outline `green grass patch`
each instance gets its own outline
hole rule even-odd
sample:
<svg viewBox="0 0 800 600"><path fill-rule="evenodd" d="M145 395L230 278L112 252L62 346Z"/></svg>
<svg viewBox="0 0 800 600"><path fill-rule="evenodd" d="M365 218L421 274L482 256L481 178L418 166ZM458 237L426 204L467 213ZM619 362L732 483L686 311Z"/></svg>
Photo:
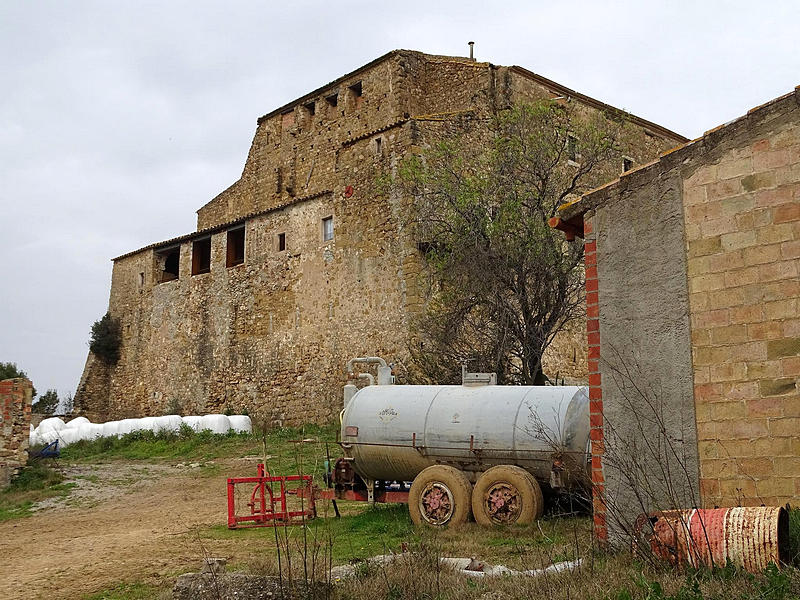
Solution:
<svg viewBox="0 0 800 600"><path fill-rule="evenodd" d="M83 600L151 600L161 597L170 597L163 595L167 592L163 587L155 586L142 583L123 583L102 591L89 595L83 596Z"/></svg>
<svg viewBox="0 0 800 600"><path fill-rule="evenodd" d="M789 550L792 564L797 567L800 567L800 508L791 508L789 511Z"/></svg>
<svg viewBox="0 0 800 600"><path fill-rule="evenodd" d="M10 486L4 490L0 491L0 521L30 516L33 505L37 502L56 496L67 496L75 485L74 483L64 483L62 474L40 461L27 464L12 481Z"/></svg>
<svg viewBox="0 0 800 600"><path fill-rule="evenodd" d="M299 526L279 527L277 533L282 549L288 542L293 551L303 547L325 549L330 548L335 563L347 562L398 550L403 542L417 541L418 537L411 522L406 505L391 504L367 506L360 513L345 515L337 519L331 514L325 517L320 516L308 522L305 541L303 528ZM265 527L230 530L224 525L218 525L199 532L200 537L222 540L263 540L263 550L275 553L276 543L276 530ZM339 502L343 512L360 509L366 505L360 503Z"/></svg>

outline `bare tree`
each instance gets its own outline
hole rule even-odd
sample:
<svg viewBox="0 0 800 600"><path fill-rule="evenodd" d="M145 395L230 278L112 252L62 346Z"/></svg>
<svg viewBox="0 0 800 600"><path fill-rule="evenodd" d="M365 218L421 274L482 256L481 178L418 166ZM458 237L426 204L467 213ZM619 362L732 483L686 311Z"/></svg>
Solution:
<svg viewBox="0 0 800 600"><path fill-rule="evenodd" d="M583 246L565 243L562 233L551 230L546 221L556 215L558 206L617 174L621 163L620 136L625 126L624 114L579 113L572 105L546 100L534 104L518 105L495 116L488 124L464 117L457 125L455 134L405 161L399 177L415 200L413 219L426 260L428 280L426 306L414 325L415 338L409 351L427 379L446 381L457 378L457 365L465 359L475 360L474 367L496 371L502 383L543 384L542 355L558 333L583 314Z"/></svg>

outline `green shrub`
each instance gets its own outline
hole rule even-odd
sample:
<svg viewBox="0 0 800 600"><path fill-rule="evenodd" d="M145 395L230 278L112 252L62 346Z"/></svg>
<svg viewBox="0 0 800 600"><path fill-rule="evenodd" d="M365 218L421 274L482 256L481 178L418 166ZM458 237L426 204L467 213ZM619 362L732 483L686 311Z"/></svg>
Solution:
<svg viewBox="0 0 800 600"><path fill-rule="evenodd" d="M90 351L104 362L110 365L116 364L119 359L121 342L121 331L119 320L111 317L110 313L107 312L102 318L94 323L91 328Z"/></svg>

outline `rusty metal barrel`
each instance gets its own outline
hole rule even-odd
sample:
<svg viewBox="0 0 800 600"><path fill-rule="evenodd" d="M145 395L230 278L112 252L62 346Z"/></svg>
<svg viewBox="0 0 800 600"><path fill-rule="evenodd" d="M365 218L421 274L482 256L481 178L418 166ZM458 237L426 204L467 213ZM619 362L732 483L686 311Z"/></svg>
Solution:
<svg viewBox="0 0 800 600"><path fill-rule="evenodd" d="M647 517L652 527L652 533L645 535L654 554L675 564L686 564L696 567L724 566L729 562L736 566L755 573L763 571L771 562L778 566L789 562L789 515L784 507L738 507L730 508L679 510L655 513ZM636 526L641 532L644 519Z"/></svg>

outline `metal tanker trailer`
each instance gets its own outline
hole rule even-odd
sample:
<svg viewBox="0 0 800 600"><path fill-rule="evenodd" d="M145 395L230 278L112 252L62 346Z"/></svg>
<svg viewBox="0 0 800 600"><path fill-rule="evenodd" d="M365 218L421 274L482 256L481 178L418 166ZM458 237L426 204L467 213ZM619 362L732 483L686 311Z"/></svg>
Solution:
<svg viewBox="0 0 800 600"><path fill-rule="evenodd" d="M413 521L436 526L460 524L472 515L484 525L531 522L543 512L542 486L561 491L588 485L589 412L587 388L564 386L494 386L494 374L463 372L463 385L392 385L391 369L378 357L351 359L347 368L354 379L353 364L378 362L377 385L371 373L358 374L370 384L359 390L353 383L345 386L345 406L341 416L341 444L345 456L337 461L331 476L339 497L377 502L408 502Z"/></svg>

